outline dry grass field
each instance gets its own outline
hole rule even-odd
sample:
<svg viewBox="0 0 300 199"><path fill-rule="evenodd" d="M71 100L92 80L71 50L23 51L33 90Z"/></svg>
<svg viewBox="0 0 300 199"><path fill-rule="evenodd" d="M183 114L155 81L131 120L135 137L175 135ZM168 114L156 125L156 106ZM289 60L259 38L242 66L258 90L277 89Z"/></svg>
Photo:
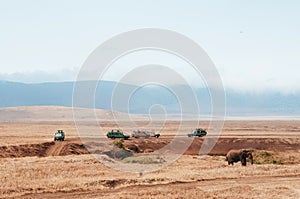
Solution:
<svg viewBox="0 0 300 199"><path fill-rule="evenodd" d="M209 135L203 138L195 138L185 154L173 163L157 171L141 173L129 173L115 170L98 161L86 148L87 144L83 143L79 137L76 127L69 113L64 114L62 110L57 107L53 111L51 107L43 108L34 107L34 111L29 108L22 108L23 116L18 116L18 110L14 109L13 113L7 110L1 110L0 135L0 198L144 198L300 198L300 120L230 120L226 121L221 135L212 151L207 155L199 155L199 150L205 139L214 139ZM147 125L149 129L159 130L161 138L138 139L132 138L123 142L126 149L133 145L139 149L139 153L134 153L134 158L160 148L167 144L172 140L179 125L178 121L168 121L164 123L157 121ZM244 167L238 162L232 166L228 166L224 156L229 149L240 149L249 148L254 150L254 164ZM100 149L107 147L102 140L92 136L102 133L99 126L95 126L86 119L83 128L91 131L85 135L90 136L90 146ZM66 133L66 142L53 142L53 134L58 129L63 129ZM110 120L101 119L99 124L104 132L118 126ZM182 124L182 129L187 133L195 128L190 121L186 121ZM125 130L128 134L135 128L125 123ZM209 123L201 120L199 126L206 129ZM139 163L120 161L127 167ZM148 123L140 121L137 116L137 125L142 126ZM9 121L4 119L4 113L9 115ZM37 115L39 119L32 118L33 112ZM54 115L58 109L61 114ZM14 122L13 118L18 118ZM105 159L105 155L100 156ZM183 136L183 140L187 138Z"/></svg>

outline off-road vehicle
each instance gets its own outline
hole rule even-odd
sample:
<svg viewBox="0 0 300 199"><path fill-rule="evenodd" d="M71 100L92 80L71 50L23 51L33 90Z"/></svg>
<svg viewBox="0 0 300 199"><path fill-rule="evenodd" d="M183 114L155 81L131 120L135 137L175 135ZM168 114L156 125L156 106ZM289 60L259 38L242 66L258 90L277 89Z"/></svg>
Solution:
<svg viewBox="0 0 300 199"><path fill-rule="evenodd" d="M192 132L188 134L188 138L189 137L195 136L202 137L207 135L207 133L204 129L198 128L197 129L192 131Z"/></svg>
<svg viewBox="0 0 300 199"><path fill-rule="evenodd" d="M143 131L137 130L138 131L133 131L132 136L132 137L137 138L146 138L155 137L157 138L161 135L158 133L146 131Z"/></svg>
<svg viewBox="0 0 300 199"><path fill-rule="evenodd" d="M64 141L65 137L65 132L64 134L63 130L57 130L57 131L54 136L54 141Z"/></svg>
<svg viewBox="0 0 300 199"><path fill-rule="evenodd" d="M107 134L107 137L112 139L119 138L126 140L129 139L130 136L126 135L122 132L119 130L111 130L113 131L109 131Z"/></svg>

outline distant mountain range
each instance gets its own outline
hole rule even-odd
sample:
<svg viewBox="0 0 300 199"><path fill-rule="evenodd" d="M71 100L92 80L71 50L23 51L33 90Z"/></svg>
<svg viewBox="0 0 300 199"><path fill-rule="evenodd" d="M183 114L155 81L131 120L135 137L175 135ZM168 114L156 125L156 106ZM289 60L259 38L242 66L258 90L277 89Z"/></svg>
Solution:
<svg viewBox="0 0 300 199"><path fill-rule="evenodd" d="M169 114L176 114L180 113L180 106L184 108L184 113L194 114L197 113L194 106L190 88L182 85L175 85L168 89L158 86L147 86L140 88L133 85L107 81L102 81L97 83L94 105L98 109L111 110L123 112L128 112L134 114L148 114L150 109L151 113L162 113L165 111ZM73 88L76 82L58 82L48 83L28 84L4 81L0 81L0 107L31 106L62 106L71 107L73 102ZM226 90L226 109L227 115L235 116L254 115L260 116L264 115L269 116L274 116L278 115L287 116L300 115L300 93L292 94L283 94L275 92L266 92L258 94ZM195 91L200 114L211 114L210 96L207 88L192 88ZM87 108L92 108L90 104L80 103L80 107ZM178 101L172 90L179 94L181 106ZM130 98L127 96L134 91ZM113 92L117 85L116 93Z"/></svg>

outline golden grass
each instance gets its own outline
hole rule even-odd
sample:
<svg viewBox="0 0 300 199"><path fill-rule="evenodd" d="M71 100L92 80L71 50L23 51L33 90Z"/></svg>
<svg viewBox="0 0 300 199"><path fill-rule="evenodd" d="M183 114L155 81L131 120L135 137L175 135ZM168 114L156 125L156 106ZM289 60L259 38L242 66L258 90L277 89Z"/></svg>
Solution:
<svg viewBox="0 0 300 199"><path fill-rule="evenodd" d="M147 164L158 164L163 163L166 161L162 158L157 156L145 155L141 155L143 156L136 156L128 157L124 159L123 160L124 163L130 163Z"/></svg>
<svg viewBox="0 0 300 199"><path fill-rule="evenodd" d="M0 197L5 197L22 195L28 193L38 193L49 192L83 190L106 190L112 188L118 188L139 185L149 185L164 184L180 182L198 182L218 179L225 182L234 178L239 179L246 177L256 177L261 178L267 176L291 176L300 175L300 169L299 165L275 165L271 164L242 167L238 163L233 166L228 166L223 157L199 156L184 156L174 163L159 171L148 173L142 175L115 171L98 162L92 155L82 155L80 156L69 156L47 157L42 158L34 157L3 159L0 160ZM249 183L252 188L256 188L255 181ZM169 190L169 194L165 191L166 197L175 191ZM229 186L224 186L220 191L225 191ZM184 190L177 190L177 194L181 193L184 194ZM197 192L191 190L189 194L197 194ZM277 186L283 186L284 184L278 183ZM209 193L206 189L201 191ZM297 185L290 184L292 187ZM299 182L299 179L295 183Z"/></svg>
<svg viewBox="0 0 300 199"><path fill-rule="evenodd" d="M261 150L257 150L253 152L254 159L254 163L257 164L300 164L300 159L299 155L300 151L291 150L285 151L269 151Z"/></svg>

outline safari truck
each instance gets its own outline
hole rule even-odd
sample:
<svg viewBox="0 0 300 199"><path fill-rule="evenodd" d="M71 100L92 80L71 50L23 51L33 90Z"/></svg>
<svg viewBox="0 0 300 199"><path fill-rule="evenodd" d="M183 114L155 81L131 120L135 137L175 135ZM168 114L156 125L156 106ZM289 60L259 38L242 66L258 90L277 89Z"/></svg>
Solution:
<svg viewBox="0 0 300 199"><path fill-rule="evenodd" d="M207 133L204 129L198 128L192 131L192 132L188 134L188 137L199 136L197 137L202 137L207 135Z"/></svg>
<svg viewBox="0 0 300 199"><path fill-rule="evenodd" d="M54 141L64 141L65 137L65 132L64 134L63 130L57 130L57 131L54 136Z"/></svg>
<svg viewBox="0 0 300 199"><path fill-rule="evenodd" d="M126 135L122 132L119 130L112 130L107 133L107 137L112 139L119 138L126 140L129 139L130 136Z"/></svg>
<svg viewBox="0 0 300 199"><path fill-rule="evenodd" d="M142 131L138 130L137 131L133 131L132 136L132 137L137 138L148 138L153 137L157 138L161 135L158 133L146 131Z"/></svg>

